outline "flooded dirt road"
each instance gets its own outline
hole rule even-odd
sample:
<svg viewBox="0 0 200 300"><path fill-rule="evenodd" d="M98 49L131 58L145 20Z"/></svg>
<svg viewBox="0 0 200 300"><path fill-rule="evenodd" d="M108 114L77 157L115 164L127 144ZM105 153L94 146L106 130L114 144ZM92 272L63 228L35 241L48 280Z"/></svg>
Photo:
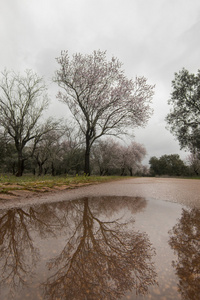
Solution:
<svg viewBox="0 0 200 300"><path fill-rule="evenodd" d="M0 299L27 299L31 300L46 299L52 300L65 299L81 300L88 299L94 300L99 299L111 300L120 299L162 299L184 299L199 300L200 290L200 181L196 180L151 178L137 178L97 185L35 198L3 203L0 212Z"/></svg>

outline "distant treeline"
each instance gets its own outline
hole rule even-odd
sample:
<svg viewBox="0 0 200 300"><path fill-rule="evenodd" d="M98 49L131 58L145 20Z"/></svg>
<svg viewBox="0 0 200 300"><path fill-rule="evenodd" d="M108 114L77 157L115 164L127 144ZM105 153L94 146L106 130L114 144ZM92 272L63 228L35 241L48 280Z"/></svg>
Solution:
<svg viewBox="0 0 200 300"><path fill-rule="evenodd" d="M72 128L61 131L56 131L45 134L40 142L38 142L36 146L30 142L24 149L23 156L22 173L30 173L36 175L42 175L49 174L53 175L70 174L68 175L84 174L84 163L85 149L80 137L74 133ZM148 175L148 168L142 165L142 161L146 154L146 150L143 145L133 142L128 146L121 145L120 143L109 138L97 142L94 144L91 156L91 174L102 175ZM0 140L0 172L16 174L18 169L18 154L15 145L2 137ZM35 148L33 152L33 147Z"/></svg>
<svg viewBox="0 0 200 300"><path fill-rule="evenodd" d="M172 176L189 176L200 175L200 158L192 154L188 156L188 161L187 165L181 160L178 154L173 154L171 155L164 155L159 158L155 157L151 157L149 162L150 166L149 174L152 176L157 176L155 175L161 176L165 175Z"/></svg>

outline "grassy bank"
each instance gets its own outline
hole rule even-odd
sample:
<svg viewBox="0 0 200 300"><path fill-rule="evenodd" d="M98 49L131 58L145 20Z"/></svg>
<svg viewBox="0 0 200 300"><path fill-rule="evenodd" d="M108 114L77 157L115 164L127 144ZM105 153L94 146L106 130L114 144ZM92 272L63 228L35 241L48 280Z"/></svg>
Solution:
<svg viewBox="0 0 200 300"><path fill-rule="evenodd" d="M41 192L46 192L52 189L58 189L62 187L67 189L74 188L80 186L99 183L112 181L126 178L128 177L114 176L77 176L73 177L69 176L41 176L41 177L25 175L21 177L10 176L6 175L0 175L0 193L9 193L15 190L23 190Z"/></svg>
<svg viewBox="0 0 200 300"><path fill-rule="evenodd" d="M193 176L189 177L184 177L187 179L199 179L200 181L200 176Z"/></svg>

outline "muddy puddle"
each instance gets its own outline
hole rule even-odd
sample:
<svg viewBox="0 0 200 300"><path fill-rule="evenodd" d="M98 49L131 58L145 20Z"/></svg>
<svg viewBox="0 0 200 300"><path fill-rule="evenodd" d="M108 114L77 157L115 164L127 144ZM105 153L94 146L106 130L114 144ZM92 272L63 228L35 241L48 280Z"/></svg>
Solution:
<svg viewBox="0 0 200 300"><path fill-rule="evenodd" d="M0 299L27 299L31 300L46 299L53 300L68 299L79 300L89 299L93 300L120 299L199 299L200 291L200 210L188 208L176 203L148 199L136 197L109 197L87 197L76 200L30 206L19 207L6 210L0 210Z"/></svg>

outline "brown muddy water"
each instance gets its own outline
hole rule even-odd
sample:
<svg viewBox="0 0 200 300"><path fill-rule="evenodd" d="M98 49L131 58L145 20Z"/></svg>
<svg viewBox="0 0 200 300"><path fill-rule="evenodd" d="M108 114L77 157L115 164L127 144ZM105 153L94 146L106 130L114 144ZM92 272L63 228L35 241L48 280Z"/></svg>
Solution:
<svg viewBox="0 0 200 300"><path fill-rule="evenodd" d="M33 204L28 204L0 210L0 299L34 300L45 299L54 300L69 299L77 300L146 299L200 299L200 209L173 202L144 197L126 196L85 196L78 199L56 202Z"/></svg>

